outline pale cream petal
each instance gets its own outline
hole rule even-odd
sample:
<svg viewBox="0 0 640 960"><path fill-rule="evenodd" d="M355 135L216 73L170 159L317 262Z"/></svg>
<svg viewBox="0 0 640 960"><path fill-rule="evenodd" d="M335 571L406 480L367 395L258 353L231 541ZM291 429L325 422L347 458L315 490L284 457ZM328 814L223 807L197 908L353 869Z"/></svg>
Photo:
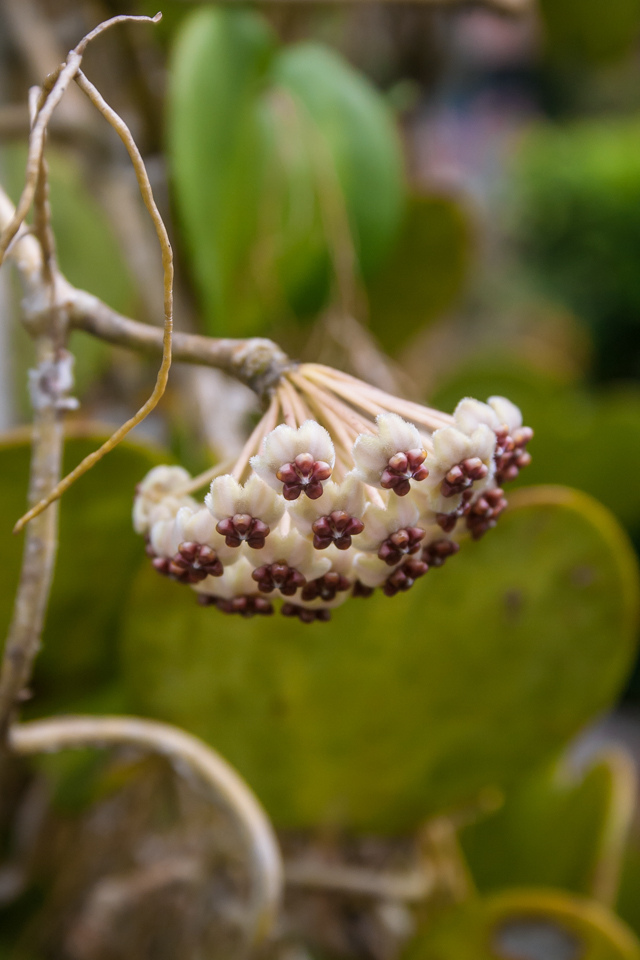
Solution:
<svg viewBox="0 0 640 960"><path fill-rule="evenodd" d="M262 455L275 473L283 464L290 462L302 451L298 449L298 431L286 424L280 424L267 435L263 443L263 450Z"/></svg>
<svg viewBox="0 0 640 960"><path fill-rule="evenodd" d="M362 518L365 507L365 491L361 480L354 471L350 471L344 478L338 489L335 502L337 504L331 509L341 509L348 513L351 517Z"/></svg>
<svg viewBox="0 0 640 960"><path fill-rule="evenodd" d="M171 519L158 520L154 523L149 532L149 542L156 556L169 558L174 556L177 551L181 539L177 533L175 517Z"/></svg>
<svg viewBox="0 0 640 960"><path fill-rule="evenodd" d="M389 455L380 437L364 434L357 436L353 449L353 457L355 465L355 473L358 478L371 485L379 485L381 476L388 463Z"/></svg>
<svg viewBox="0 0 640 960"><path fill-rule="evenodd" d="M205 497L205 503L212 516L219 520L227 518L243 511L238 509L238 503L242 496L242 487L229 473L214 479L211 484L210 491Z"/></svg>
<svg viewBox="0 0 640 960"><path fill-rule="evenodd" d="M380 587L395 569L387 564L372 553L360 553L355 558L353 562L353 570L354 574L361 583L368 587Z"/></svg>
<svg viewBox="0 0 640 960"><path fill-rule="evenodd" d="M455 427L446 427L438 430L433 434L434 456L428 463L430 474L436 471L441 471L443 475L448 472L451 467L472 455L471 451L473 447L469 436Z"/></svg>
<svg viewBox="0 0 640 960"><path fill-rule="evenodd" d="M489 397L488 403L495 413L501 427L505 425L510 433L515 430L521 427L523 422L521 411L518 407L506 398L498 396Z"/></svg>
<svg viewBox="0 0 640 960"><path fill-rule="evenodd" d="M335 452L331 436L327 430L314 420L307 420L300 426L298 430L296 455L302 453L308 452L312 454L315 460L325 461L333 468L335 461Z"/></svg>
<svg viewBox="0 0 640 960"><path fill-rule="evenodd" d="M271 527L275 526L282 517L285 511L285 501L279 496L256 474L252 474L245 484L241 501L242 509L236 512L247 513Z"/></svg>
<svg viewBox="0 0 640 960"><path fill-rule="evenodd" d="M404 452L415 449L423 449L423 443L419 432L415 426L396 414L385 413L376 417L376 422L380 438L385 446L390 452L388 456L392 456L395 452Z"/></svg>

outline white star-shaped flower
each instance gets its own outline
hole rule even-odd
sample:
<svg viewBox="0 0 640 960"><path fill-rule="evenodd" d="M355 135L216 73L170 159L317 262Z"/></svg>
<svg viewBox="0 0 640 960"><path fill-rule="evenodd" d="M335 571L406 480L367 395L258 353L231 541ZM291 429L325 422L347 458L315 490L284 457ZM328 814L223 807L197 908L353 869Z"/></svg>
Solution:
<svg viewBox="0 0 640 960"><path fill-rule="evenodd" d="M154 520L161 517L170 518L175 515L180 505L196 502L191 497L185 496L174 496L174 492L187 485L191 478L190 474L182 467L161 465L153 468L137 486L133 509L133 521L134 529L138 534L147 535Z"/></svg>
<svg viewBox="0 0 640 960"><path fill-rule="evenodd" d="M328 481L324 488L324 493L320 500L299 499L290 506L288 512L292 523L301 535L311 540L317 550L323 550L334 544L341 550L346 550L352 545L352 538L361 535L363 528L362 518L365 506L365 495L362 481L351 471L340 484Z"/></svg>
<svg viewBox="0 0 640 960"><path fill-rule="evenodd" d="M312 500L322 496L324 483L330 478L335 462L335 452L330 435L327 430L315 421L307 420L297 429L281 423L264 438L262 453L251 458L251 465L256 474L287 500L295 500L303 493Z"/></svg>
<svg viewBox="0 0 640 960"><path fill-rule="evenodd" d="M492 482L494 471L493 457L496 445L496 435L487 424L479 424L470 435L454 427L445 427L437 430L433 435L434 454L429 458L430 473L423 486L423 490L427 494L431 508L436 513L451 513L458 508L464 495L484 489Z"/></svg>
<svg viewBox="0 0 640 960"><path fill-rule="evenodd" d="M420 481L426 478L428 471L424 464L427 454L424 440L415 426L396 414L386 413L376 417L377 435L361 434L356 440L353 450L353 456L356 467L355 473L365 483L376 487L393 490L398 496L405 496L411 488L411 481Z"/></svg>
<svg viewBox="0 0 640 960"><path fill-rule="evenodd" d="M216 530L225 537L228 546L239 547L244 541L254 548L260 548L273 527L277 525L284 513L285 507L283 499L253 472L243 486L229 474L215 478L212 482L210 491L205 498L205 503L216 522Z"/></svg>

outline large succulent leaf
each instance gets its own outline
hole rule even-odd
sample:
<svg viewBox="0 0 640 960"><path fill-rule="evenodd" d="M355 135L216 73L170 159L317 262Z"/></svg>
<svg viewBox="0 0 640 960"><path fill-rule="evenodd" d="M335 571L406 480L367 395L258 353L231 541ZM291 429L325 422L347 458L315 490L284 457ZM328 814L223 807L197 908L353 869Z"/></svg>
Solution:
<svg viewBox="0 0 640 960"><path fill-rule="evenodd" d="M93 699L118 680L118 667L115 640L125 598L140 560L140 542L131 529L131 505L134 486L159 459L153 450L135 443L123 443L68 491L61 503L59 552L41 652L36 662L34 713L47 713L51 708L78 709L86 705L97 706ZM25 509L30 447L28 437L8 438L0 443L0 486L3 507L0 534L0 632L5 637L11 616L24 539L11 535L12 526ZM70 469L105 439L92 433L85 437L67 440L65 450L64 470Z"/></svg>
<svg viewBox="0 0 640 960"><path fill-rule="evenodd" d="M403 955L402 960L511 960L516 957L520 960L640 960L640 944L630 929L609 910L597 902L569 895L560 890L531 888L504 892L485 899L475 898L448 912L415 939Z"/></svg>
<svg viewBox="0 0 640 960"><path fill-rule="evenodd" d="M580 777L567 761L547 767L517 785L498 811L467 826L461 833L462 848L478 889L484 893L509 887L548 886L591 896L609 903L615 902L624 852L635 804L636 784L631 757L620 748L606 750Z"/></svg>
<svg viewBox="0 0 640 960"><path fill-rule="evenodd" d="M487 784L507 787L554 753L591 715L612 703L633 659L638 597L637 569L629 543L609 512L584 494L560 488L536 488L513 495L514 505L493 533L478 543L469 543L441 570L431 571L410 593L390 599L353 600L335 612L332 624L307 627L284 619L240 621L197 606L192 595L177 585L170 588L151 570L143 571L132 594L123 647L131 707L186 726L216 746L248 779L278 824L299 827L333 821L357 829L396 831L414 827L423 817L472 801Z"/></svg>

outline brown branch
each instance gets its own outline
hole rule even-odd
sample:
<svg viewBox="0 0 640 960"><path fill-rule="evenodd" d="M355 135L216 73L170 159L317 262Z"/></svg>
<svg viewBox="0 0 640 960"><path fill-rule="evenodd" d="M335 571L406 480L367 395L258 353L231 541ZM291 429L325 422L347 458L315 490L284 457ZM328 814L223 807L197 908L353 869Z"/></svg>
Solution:
<svg viewBox="0 0 640 960"><path fill-rule="evenodd" d="M173 338L173 361L209 366L223 371L248 386L261 398L267 396L292 363L280 347L271 340L257 337L245 339L214 338L174 331ZM74 288L58 274L58 298L68 317L70 328L80 330L111 344L125 347L154 357L162 355L163 333L160 328L139 322L118 313L92 294ZM27 295L23 308L26 324L32 329L36 329L42 324L42 315L49 306L41 297L42 283L42 254L36 239L23 229L8 251L18 269ZM0 229L13 217L14 206L0 187Z"/></svg>
<svg viewBox="0 0 640 960"><path fill-rule="evenodd" d="M90 746L99 747L126 745L157 753L167 758L178 775L191 778L202 784L217 802L222 802L236 823L248 856L252 879L251 910L249 933L253 943L262 939L272 927L280 901L283 871L279 849L271 824L258 801L247 785L226 761L201 741L177 728L163 723L132 717L107 716L103 717L69 716L17 725L10 730L10 745L17 754L26 755Z"/></svg>
<svg viewBox="0 0 640 960"><path fill-rule="evenodd" d="M173 337L173 361L213 367L224 371L248 386L262 399L278 382L283 372L291 367L291 362L284 352L271 340L256 337L245 339L215 338L175 331ZM71 327L93 335L107 342L154 356L160 355L162 347L162 332L159 328L138 322L116 312L94 296L83 291L73 290L69 293L68 308Z"/></svg>
<svg viewBox="0 0 640 960"><path fill-rule="evenodd" d="M21 571L16 596L13 616L6 642L0 678L0 743L4 742L13 712L30 677L33 662L40 647L42 629L49 596L57 550L57 505L39 516L29 528L25 541ZM41 335L38 339L38 366L35 372L39 380L31 391L38 394L34 415L29 502L36 503L49 493L59 479L63 445L63 428L62 419L64 384L62 392L54 374L57 350L52 339Z"/></svg>
<svg viewBox="0 0 640 960"><path fill-rule="evenodd" d="M285 861L285 882L290 886L314 890L320 890L331 893L385 900L418 903L424 901L433 893L436 886L435 872L425 863L418 869L403 874L376 871L363 867L321 862L309 859Z"/></svg>

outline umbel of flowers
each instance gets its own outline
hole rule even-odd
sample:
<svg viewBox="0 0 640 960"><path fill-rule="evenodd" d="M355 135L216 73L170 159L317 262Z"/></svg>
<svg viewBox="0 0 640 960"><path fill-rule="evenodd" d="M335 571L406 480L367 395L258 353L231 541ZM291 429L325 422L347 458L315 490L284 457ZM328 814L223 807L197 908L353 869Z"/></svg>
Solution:
<svg viewBox="0 0 640 960"><path fill-rule="evenodd" d="M255 428L230 472L213 471L194 479L180 466L158 466L138 485L133 512L135 530L146 537L148 553L157 572L194 589L200 603L245 616L272 614L279 599L281 614L308 622L330 619L330 611L352 597L366 597L380 589L388 598L411 588L415 581L457 553L464 538L478 539L491 529L506 506L502 487L531 461L526 448L533 431L523 425L520 410L506 398L492 397L485 403L465 397L451 415L391 395L345 374L319 364L303 364L285 374L273 394L269 408ZM202 502L192 495L211 480L210 489Z"/></svg>

